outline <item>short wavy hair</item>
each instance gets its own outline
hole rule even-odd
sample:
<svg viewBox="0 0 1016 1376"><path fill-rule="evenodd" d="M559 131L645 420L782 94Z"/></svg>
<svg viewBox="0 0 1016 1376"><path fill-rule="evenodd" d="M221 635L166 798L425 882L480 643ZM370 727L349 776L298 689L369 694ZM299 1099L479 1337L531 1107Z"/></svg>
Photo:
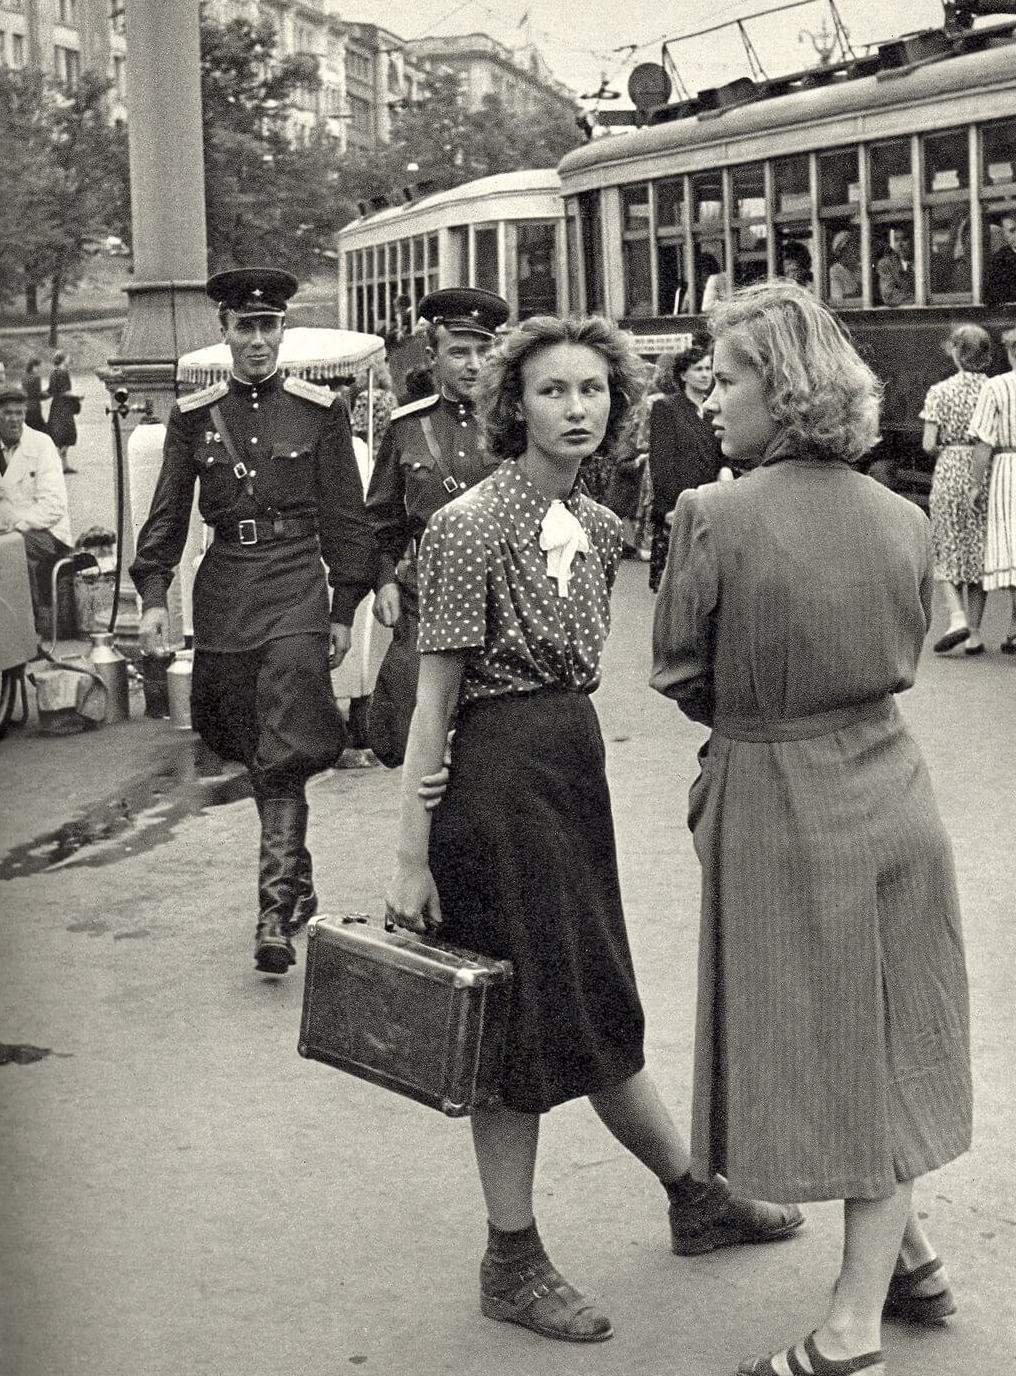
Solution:
<svg viewBox="0 0 1016 1376"><path fill-rule="evenodd" d="M568 318L535 315L518 325L495 346L484 361L477 384L476 409L489 454L498 458L518 458L527 448L526 425L519 415L523 394L523 365L540 351L561 344L584 346L599 354L607 364L611 403L604 439L597 454L611 458L624 450L625 444L636 423L635 407L646 388L646 366L635 351L631 336L602 317Z"/></svg>
<svg viewBox="0 0 1016 1376"><path fill-rule="evenodd" d="M807 289L788 281L744 287L714 308L708 321L714 340L726 337L739 356L760 375L773 418L789 438L836 458L855 463L878 442L882 384L855 349L845 328Z"/></svg>
<svg viewBox="0 0 1016 1376"><path fill-rule="evenodd" d="M990 335L980 325L963 323L954 327L945 343L946 350L952 354L958 368L969 371L982 372L987 368L991 361L993 350Z"/></svg>
<svg viewBox="0 0 1016 1376"><path fill-rule="evenodd" d="M682 374L704 358L711 356L713 349L713 341L709 333L705 331L698 330L693 333L689 345L674 356L673 373L675 384L675 390L681 391L682 386Z"/></svg>

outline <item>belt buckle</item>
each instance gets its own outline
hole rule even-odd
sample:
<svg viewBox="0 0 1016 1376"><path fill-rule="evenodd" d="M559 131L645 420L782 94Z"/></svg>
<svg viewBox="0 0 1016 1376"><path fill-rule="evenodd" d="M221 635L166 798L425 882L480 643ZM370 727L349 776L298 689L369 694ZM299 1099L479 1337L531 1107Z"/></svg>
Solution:
<svg viewBox="0 0 1016 1376"><path fill-rule="evenodd" d="M240 544L250 546L258 544L257 526L256 519L248 519L238 521L238 535Z"/></svg>
<svg viewBox="0 0 1016 1376"><path fill-rule="evenodd" d="M453 476L449 475L443 480L442 487L451 495L455 494L459 489L459 484Z"/></svg>

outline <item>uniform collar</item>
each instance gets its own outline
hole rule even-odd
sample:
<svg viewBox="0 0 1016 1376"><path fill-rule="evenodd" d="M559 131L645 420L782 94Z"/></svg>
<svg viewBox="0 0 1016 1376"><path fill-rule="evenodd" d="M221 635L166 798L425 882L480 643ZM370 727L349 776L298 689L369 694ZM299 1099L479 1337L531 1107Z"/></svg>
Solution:
<svg viewBox="0 0 1016 1376"><path fill-rule="evenodd" d="M473 404L460 399L448 397L442 389L439 395L442 405L448 409L457 416L467 416L472 417L475 415Z"/></svg>
<svg viewBox="0 0 1016 1376"><path fill-rule="evenodd" d="M232 389L241 395L247 396L254 392L261 393L276 389L281 380L279 369L277 367L274 372L266 377L252 382L244 381L231 372L229 381Z"/></svg>
<svg viewBox="0 0 1016 1376"><path fill-rule="evenodd" d="M517 546L521 549L538 539L541 523L553 500L547 496L520 470L515 460L509 459L503 462L491 478L499 495L509 508L511 526L515 534ZM580 522L588 535L590 533L580 475L568 497L564 499L564 505Z"/></svg>

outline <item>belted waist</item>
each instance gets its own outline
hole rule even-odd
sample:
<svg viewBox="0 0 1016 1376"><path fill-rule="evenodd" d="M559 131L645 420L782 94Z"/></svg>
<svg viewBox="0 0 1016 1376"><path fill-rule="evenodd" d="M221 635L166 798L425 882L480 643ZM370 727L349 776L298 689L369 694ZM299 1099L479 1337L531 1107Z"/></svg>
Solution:
<svg viewBox="0 0 1016 1376"><path fill-rule="evenodd" d="M318 530L317 518L312 515L270 518L250 518L239 520L222 520L215 523L215 539L248 546L316 534Z"/></svg>
<svg viewBox="0 0 1016 1376"><path fill-rule="evenodd" d="M718 716L713 723L713 732L733 740L756 742L774 742L810 739L822 736L867 720L888 716L893 706L892 695L886 695L879 698L811 715L780 720L770 720L760 717Z"/></svg>

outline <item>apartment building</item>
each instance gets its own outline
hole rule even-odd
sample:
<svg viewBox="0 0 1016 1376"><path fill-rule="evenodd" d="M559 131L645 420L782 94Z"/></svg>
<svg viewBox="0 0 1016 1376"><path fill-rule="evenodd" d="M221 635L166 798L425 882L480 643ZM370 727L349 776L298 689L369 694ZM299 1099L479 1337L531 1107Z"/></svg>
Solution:
<svg viewBox="0 0 1016 1376"><path fill-rule="evenodd" d="M42 0L0 0L0 66L16 69L28 67L44 71L72 89L84 69L104 72L113 83L111 94L111 117L118 122L126 119L126 36L123 0Z"/></svg>

